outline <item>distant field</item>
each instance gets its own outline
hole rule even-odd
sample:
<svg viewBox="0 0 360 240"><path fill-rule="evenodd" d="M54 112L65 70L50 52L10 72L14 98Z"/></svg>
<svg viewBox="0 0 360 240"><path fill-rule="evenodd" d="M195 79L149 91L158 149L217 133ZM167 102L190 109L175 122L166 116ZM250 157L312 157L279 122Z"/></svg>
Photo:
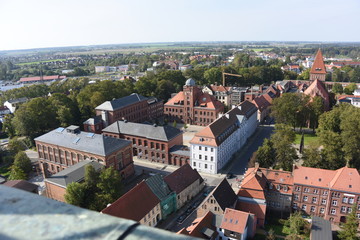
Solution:
<svg viewBox="0 0 360 240"><path fill-rule="evenodd" d="M20 66L23 65L29 65L42 63L47 62L55 62L60 61L64 61L67 59L56 59L52 60L48 60L44 61L31 62L21 63L15 64Z"/></svg>
<svg viewBox="0 0 360 240"><path fill-rule="evenodd" d="M191 50L204 48L201 46L179 46L165 45L157 44L159 45L155 45L144 47L145 46L129 48L108 49L102 49L85 51L71 52L71 55L93 54L106 54L104 53L110 54L120 53L141 52L145 52L145 53L158 51L159 50L165 50L163 49L170 50ZM65 52L61 53L61 52L57 54L69 54L69 52Z"/></svg>
<svg viewBox="0 0 360 240"><path fill-rule="evenodd" d="M304 145L308 145L318 142L319 138L319 137L315 135L317 134L304 134ZM295 143L296 144L300 144L302 134L296 134Z"/></svg>
<svg viewBox="0 0 360 240"><path fill-rule="evenodd" d="M274 48L249 48L247 49L252 50L256 52L265 51L270 51Z"/></svg>

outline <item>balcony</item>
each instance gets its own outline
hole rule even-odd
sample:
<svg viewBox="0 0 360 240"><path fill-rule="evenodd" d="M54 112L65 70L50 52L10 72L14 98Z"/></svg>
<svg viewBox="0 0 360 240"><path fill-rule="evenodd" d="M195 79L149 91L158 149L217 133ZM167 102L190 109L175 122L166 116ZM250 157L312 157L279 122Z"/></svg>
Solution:
<svg viewBox="0 0 360 240"><path fill-rule="evenodd" d="M134 221L118 218L55 201L38 195L0 185L0 211L1 219L0 238L3 239L91 239L140 239L156 239L160 240L164 239L180 239L178 240L193 239L188 236L178 235L162 230L141 225Z"/></svg>

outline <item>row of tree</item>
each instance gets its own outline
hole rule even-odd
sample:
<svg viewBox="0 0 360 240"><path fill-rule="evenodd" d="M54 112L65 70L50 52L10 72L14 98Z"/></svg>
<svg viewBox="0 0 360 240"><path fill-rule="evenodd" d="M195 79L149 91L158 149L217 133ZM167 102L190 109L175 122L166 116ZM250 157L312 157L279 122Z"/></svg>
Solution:
<svg viewBox="0 0 360 240"><path fill-rule="evenodd" d="M104 168L97 172L92 165L87 165L85 169L85 177L84 181L80 183L76 182L71 183L67 186L66 190L65 199L67 203L77 206L93 210L100 211L105 208L107 204L112 203L119 198L122 194L123 185L121 179L119 172L112 167Z"/></svg>

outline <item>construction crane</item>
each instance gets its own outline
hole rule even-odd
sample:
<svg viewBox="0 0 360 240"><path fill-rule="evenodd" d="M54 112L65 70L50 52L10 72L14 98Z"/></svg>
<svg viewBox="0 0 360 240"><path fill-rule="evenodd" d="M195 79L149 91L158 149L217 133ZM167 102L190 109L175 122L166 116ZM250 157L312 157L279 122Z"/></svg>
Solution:
<svg viewBox="0 0 360 240"><path fill-rule="evenodd" d="M225 75L233 76L242 77L242 75L228 73L222 72L222 83L224 87L225 85Z"/></svg>

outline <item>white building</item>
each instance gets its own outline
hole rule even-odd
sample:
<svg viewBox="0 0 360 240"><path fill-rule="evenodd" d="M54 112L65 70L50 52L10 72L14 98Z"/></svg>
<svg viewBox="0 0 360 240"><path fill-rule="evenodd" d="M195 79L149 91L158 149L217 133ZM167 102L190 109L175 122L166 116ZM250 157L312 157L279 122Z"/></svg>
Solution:
<svg viewBox="0 0 360 240"><path fill-rule="evenodd" d="M18 98L20 99L15 99L9 100L4 103L4 106L8 108L12 114L13 113L14 113L20 104L21 104L27 101L29 99L25 98Z"/></svg>
<svg viewBox="0 0 360 240"><path fill-rule="evenodd" d="M241 149L248 139L254 132L256 129L258 124L257 115L257 109L255 105L249 101L245 101L217 119L201 131L196 134L190 142L190 156L191 166L201 172L216 174L230 160L234 153Z"/></svg>

